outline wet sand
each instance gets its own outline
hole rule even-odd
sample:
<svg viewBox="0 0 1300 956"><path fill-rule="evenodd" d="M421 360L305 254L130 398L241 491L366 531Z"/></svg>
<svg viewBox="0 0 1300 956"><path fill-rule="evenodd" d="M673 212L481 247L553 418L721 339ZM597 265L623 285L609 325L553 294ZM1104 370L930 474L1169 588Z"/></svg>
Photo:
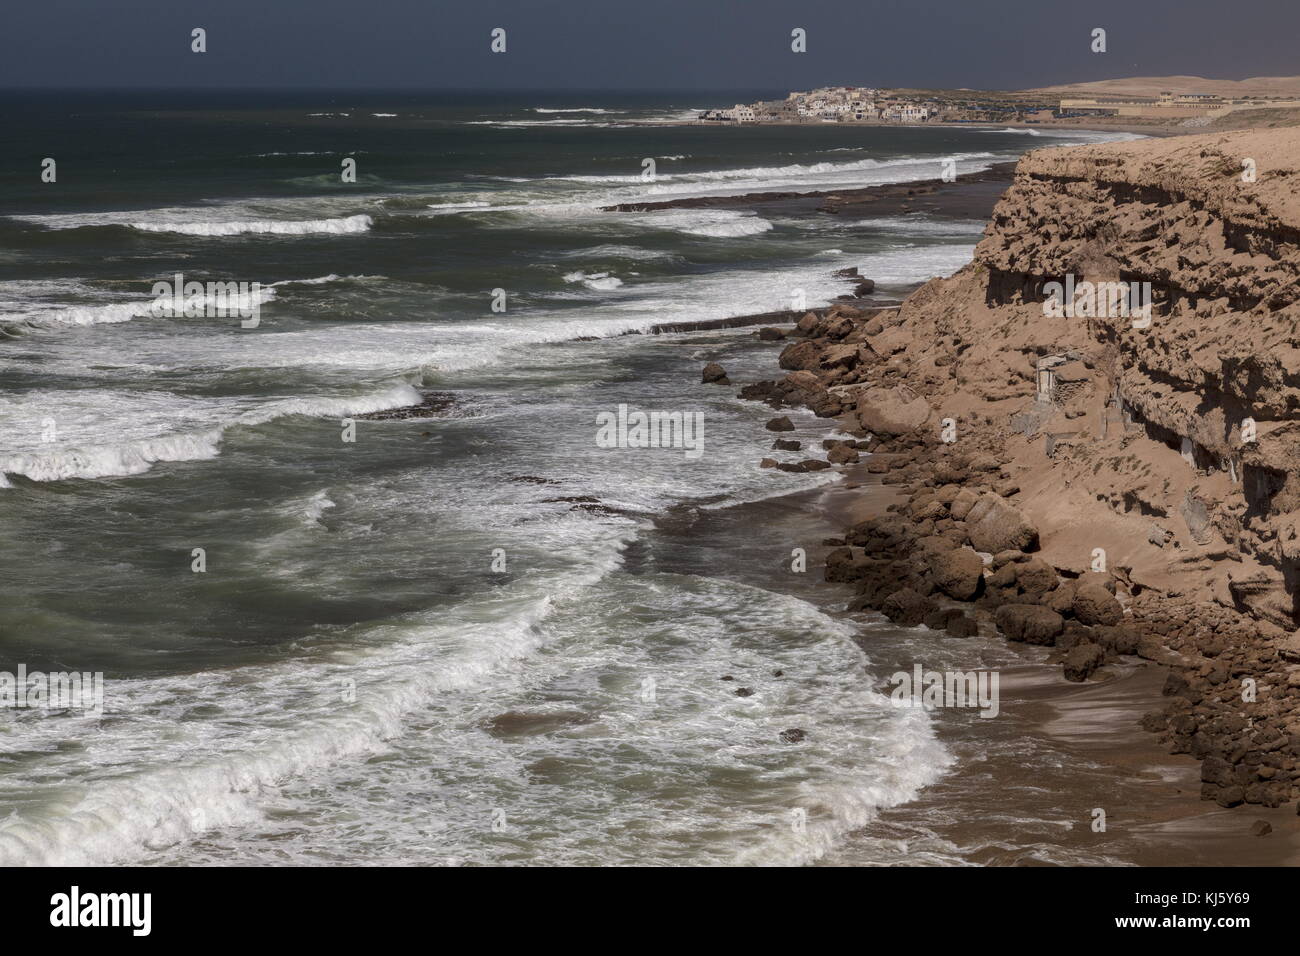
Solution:
<svg viewBox="0 0 1300 956"><path fill-rule="evenodd" d="M1291 805L1271 809L1250 805L1227 811L1200 799L1199 764L1187 755L1170 755L1138 724L1143 713L1161 706L1165 667L1137 659L1098 672L1100 678L1079 685L1064 680L1048 649L1012 644L993 633L960 640L925 628L899 628L873 613L846 614L851 587L824 582L819 567L830 547L821 543L852 523L884 510L896 496L895 490L855 467L839 482L806 492L713 511L682 512L663 521L659 530L695 557L679 570L718 573L807 600L860 626L859 642L871 662L862 679L873 682L914 665L996 669L1000 677L1000 713L987 721L970 711L932 711L938 736L958 758L949 774L910 803L881 811L876 822L851 835L822 865L1018 865L1279 866L1300 864L1300 819ZM807 547L809 572L793 575L779 558L795 545ZM1249 831L1256 820L1268 821L1274 832L1258 838ZM1098 808L1105 813L1105 832L1093 829Z"/></svg>

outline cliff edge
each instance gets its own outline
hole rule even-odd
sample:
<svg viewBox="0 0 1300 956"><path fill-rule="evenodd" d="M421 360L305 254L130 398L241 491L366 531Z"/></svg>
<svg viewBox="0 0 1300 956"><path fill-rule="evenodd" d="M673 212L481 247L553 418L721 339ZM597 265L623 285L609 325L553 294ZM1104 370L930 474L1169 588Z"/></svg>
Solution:
<svg viewBox="0 0 1300 956"><path fill-rule="evenodd" d="M1211 601L1290 631L1297 623L1297 570L1300 566L1300 248L1300 130L1286 129L1034 151L1022 160L968 267L950 279L933 281L904 303L897 321L910 341L889 360L941 418L981 417L1003 426L1008 469L1022 487L1015 500L1038 524L1044 556L1065 571L1083 572L1102 562L1135 596L1145 589L1198 602Z"/></svg>
<svg viewBox="0 0 1300 956"><path fill-rule="evenodd" d="M780 357L785 379L746 387L741 397L806 404L822 417L839 417L860 439L827 440L830 463L851 465L870 452L859 468L906 493L897 506L847 530L827 559L826 578L857 586L852 609L877 610L904 626L927 625L957 638L995 630L1010 639L1051 647L1068 681L1093 680L1131 654L1169 666L1166 706L1143 720L1172 750L1201 760L1204 799L1276 806L1300 794L1300 642L1297 638L1300 536L1300 129L1272 129L1035 151L1021 159L970 264L952 277L929 281L895 308L864 309L844 302L805 316L793 330L765 329L766 339L790 338ZM763 466L807 471L828 463L766 460Z"/></svg>

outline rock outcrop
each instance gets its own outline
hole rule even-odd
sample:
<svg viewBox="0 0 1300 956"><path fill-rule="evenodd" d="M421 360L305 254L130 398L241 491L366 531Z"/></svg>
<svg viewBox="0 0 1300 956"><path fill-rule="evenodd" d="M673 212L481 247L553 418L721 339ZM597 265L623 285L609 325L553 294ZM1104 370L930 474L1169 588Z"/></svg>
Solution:
<svg viewBox="0 0 1300 956"><path fill-rule="evenodd" d="M1012 640L1049 646L1069 681L1104 679L1110 663L1127 654L1170 667L1166 706L1143 720L1174 751L1203 761L1203 799L1274 806L1300 795L1300 233L1300 129L1273 129L1036 151L1023 157L967 268L923 285L896 309L834 309L801 319L781 363L801 378L745 391L770 402L799 401L864 437L854 448L870 452L863 471L906 494L889 512L846 530L835 579L857 584L853 610L877 609L898 624L976 631L984 621ZM953 617L952 601L968 601L969 611Z"/></svg>

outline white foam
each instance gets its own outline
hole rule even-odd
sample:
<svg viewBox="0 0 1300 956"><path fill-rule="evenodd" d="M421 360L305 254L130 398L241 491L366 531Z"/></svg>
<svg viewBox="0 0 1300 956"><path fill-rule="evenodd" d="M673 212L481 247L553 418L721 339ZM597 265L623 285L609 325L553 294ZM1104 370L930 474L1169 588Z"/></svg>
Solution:
<svg viewBox="0 0 1300 956"><path fill-rule="evenodd" d="M666 222L668 227L689 235L718 238L738 238L759 235L774 229L772 222L755 215L734 212L727 210L674 210L654 221Z"/></svg>
<svg viewBox="0 0 1300 956"><path fill-rule="evenodd" d="M270 289L292 285L322 285L337 282L350 282L383 280L387 277L379 275L371 275L357 274L341 275L332 273L325 276L303 279L280 280L269 284Z"/></svg>
<svg viewBox="0 0 1300 956"><path fill-rule="evenodd" d="M372 217L354 210L368 202L376 202L380 197L349 195L279 198L207 203L199 205L116 211L21 215L10 218L55 230L106 227L128 228L151 233L171 233L196 236L281 235L354 234L368 231L373 224Z"/></svg>
<svg viewBox="0 0 1300 956"><path fill-rule="evenodd" d="M588 259L613 258L634 260L638 262L651 261L677 261L682 258L679 254L663 250L657 250L622 244L613 243L563 252L562 258Z"/></svg>
<svg viewBox="0 0 1300 956"><path fill-rule="evenodd" d="M318 528L324 527L321 520L326 512L337 507L336 503L329 496L327 490L322 490L305 499L298 499L289 503L281 509L296 518L309 527Z"/></svg>
<svg viewBox="0 0 1300 956"><path fill-rule="evenodd" d="M932 218L921 213L902 216L839 220L830 223L800 219L781 220L782 225L818 234L827 232L861 234L882 233L921 237L942 236L954 237L981 236L988 224L984 220Z"/></svg>
<svg viewBox="0 0 1300 956"><path fill-rule="evenodd" d="M579 119L552 119L548 120L501 120L467 121L467 125L478 125L496 128L534 127L576 127L599 128L630 128L630 124L623 123L601 122Z"/></svg>
<svg viewBox="0 0 1300 956"><path fill-rule="evenodd" d="M368 232L374 223L370 215L358 214L339 218L296 221L264 220L220 222L168 222L164 223L146 222L130 222L131 228L147 232L170 233L210 237L224 237L249 234L264 235L356 234Z"/></svg>
<svg viewBox="0 0 1300 956"><path fill-rule="evenodd" d="M80 280L19 280L0 283L0 324L23 324L39 328L50 328L123 323L134 319L151 317L151 307L155 299L140 299L131 294L104 289ZM218 294L204 295L201 299L202 310L206 312L209 306L245 312L274 300L276 294L274 284L261 287L258 291L226 296ZM68 299L92 297L101 301L75 304ZM104 302L105 297L120 301ZM197 297L193 304L200 305Z"/></svg>
<svg viewBox="0 0 1300 956"><path fill-rule="evenodd" d="M467 201L465 202L457 202L435 203L428 204L426 208L448 212L455 212L473 209L491 208L491 203L484 201Z"/></svg>
<svg viewBox="0 0 1300 956"><path fill-rule="evenodd" d="M38 328L51 328L121 323L141 318L155 318L150 307L155 300L138 298L134 294L105 289L81 280L16 280L0 283L0 324L22 324ZM194 305L206 312L209 305L233 312L246 312L275 300L278 289L294 286L316 286L334 283L384 280L384 276L366 275L340 275L332 273L321 277L282 280L261 285L257 292L227 295L213 294L194 299ZM98 302L77 304L67 301L76 298L96 298ZM184 315L160 317L184 320ZM159 279L171 280L173 276L160 276ZM101 301L107 298L123 301Z"/></svg>
<svg viewBox="0 0 1300 956"><path fill-rule="evenodd" d="M930 155L762 167L750 167L692 172L659 173L652 181L642 180L639 171L620 175L574 175L539 178L517 177L487 177L497 182L514 184L516 189L495 191L491 208L457 210L466 215L483 217L487 225L513 227L520 216L582 223L596 229L613 227L613 223L600 224L602 207L681 199L779 191L854 188L937 177L943 160L955 160L959 174L986 169L995 161L1014 158L1017 153L967 152L941 157ZM677 209L616 213L619 223L640 222L650 225L677 220L687 233L724 239L752 235L772 228L765 220L734 209Z"/></svg>
<svg viewBox="0 0 1300 956"><path fill-rule="evenodd" d="M618 566L630 533L594 543L595 553L579 569L527 582L505 594L479 598L402 621L362 628L344 648L315 661L300 655L283 664L203 672L183 678L113 682L106 690L106 713L113 719L99 728L96 745L104 759L88 776L84 761L70 765L55 805L0 820L0 865L94 865L135 860L160 848L262 820L261 804L277 785L388 749L411 716L456 691L490 684L501 670L533 653L547 638L541 626L556 602L594 583ZM218 716L180 723L164 709L180 698L188 708L202 705ZM113 761L124 757L146 769L125 773ZM356 689L353 703L342 696L349 684Z"/></svg>
<svg viewBox="0 0 1300 956"><path fill-rule="evenodd" d="M775 166L742 167L703 171L657 174L646 192L648 196L680 193L685 188L697 188L704 184L739 182L772 188L823 180L841 183L865 173L909 172L908 178L915 178L915 171L909 168L919 166L936 167L945 159L968 164L993 158L996 154L989 152L964 152L946 156L903 156L886 159L867 158L845 162L824 162ZM641 172L618 175L570 175L554 177L549 179L591 184L638 184L644 182Z"/></svg>
<svg viewBox="0 0 1300 956"><path fill-rule="evenodd" d="M149 470L158 462L197 461L216 457L225 431L233 427L258 425L289 415L324 417L361 414L416 404L423 399L419 391L403 383L366 395L351 397L290 398L256 403L241 411L229 404L184 398L170 393L95 391L89 393L48 391L24 393L20 399L0 399L0 422L14 451L0 457L0 473L22 475L37 482L139 475ZM42 441L46 423L54 424L54 441Z"/></svg>
<svg viewBox="0 0 1300 956"><path fill-rule="evenodd" d="M622 280L605 272L587 273L583 271L576 271L562 275L563 280L570 283L581 283L588 288L599 291L610 291L623 285Z"/></svg>

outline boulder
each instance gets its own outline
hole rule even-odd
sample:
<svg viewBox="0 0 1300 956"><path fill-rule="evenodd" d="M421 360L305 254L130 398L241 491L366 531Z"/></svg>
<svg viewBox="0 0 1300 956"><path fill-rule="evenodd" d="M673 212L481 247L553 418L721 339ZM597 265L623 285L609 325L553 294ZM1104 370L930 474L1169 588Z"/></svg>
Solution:
<svg viewBox="0 0 1300 956"><path fill-rule="evenodd" d="M1055 643L1056 649L1063 653L1069 651L1079 644L1084 643L1096 643L1092 629L1073 622L1068 622L1061 633L1057 637Z"/></svg>
<svg viewBox="0 0 1300 956"><path fill-rule="evenodd" d="M1244 788L1244 799L1246 803L1261 805L1273 808L1279 807L1286 802L1289 792L1289 786L1285 784L1261 783L1254 783ZM1260 770L1266 769L1261 766Z"/></svg>
<svg viewBox="0 0 1300 956"><path fill-rule="evenodd" d="M982 580L983 562L974 551L965 547L937 554L931 559L930 570L937 588L950 597L959 600L969 600L977 595Z"/></svg>
<svg viewBox="0 0 1300 956"><path fill-rule="evenodd" d="M834 369L838 368L851 369L856 367L869 357L870 353L863 353L859 346L852 344L837 344L823 350L820 356L821 367L825 369Z"/></svg>
<svg viewBox="0 0 1300 956"><path fill-rule="evenodd" d="M1057 576L1054 568L1041 559L1035 557L1023 563L1015 565L1016 571L1016 582L1021 591L1028 593L1045 594L1053 589L1057 584Z"/></svg>
<svg viewBox="0 0 1300 956"><path fill-rule="evenodd" d="M923 557L927 560L939 554L950 552L959 547L959 543L947 536L931 534L916 539L912 544L912 550L915 555Z"/></svg>
<svg viewBox="0 0 1300 956"><path fill-rule="evenodd" d="M1082 624L1112 626L1119 624L1124 618L1122 607L1114 596L1102 585L1090 581L1078 585L1075 591L1073 606L1074 615Z"/></svg>
<svg viewBox="0 0 1300 956"><path fill-rule="evenodd" d="M825 560L825 580L829 582L842 583L858 580L871 565L871 560L859 552L856 556L850 547L839 547L829 553Z"/></svg>
<svg viewBox="0 0 1300 956"><path fill-rule="evenodd" d="M996 553L1007 550L1025 551L1033 549L1037 544L1038 532L1019 509L1011 505L995 494L985 492L967 514L965 518L970 541L975 550Z"/></svg>
<svg viewBox="0 0 1300 956"><path fill-rule="evenodd" d="M1244 802L1244 791L1242 787L1234 785L1220 788L1217 794L1212 798L1221 806L1225 808L1229 808L1237 806Z"/></svg>
<svg viewBox="0 0 1300 956"><path fill-rule="evenodd" d="M715 362L710 362L704 367L702 375L702 382L706 384L714 384L729 385L730 381L724 368L719 364Z"/></svg>
<svg viewBox="0 0 1300 956"><path fill-rule="evenodd" d="M779 363L780 368L791 371L796 370L814 370L820 367L823 349L816 341L805 340L793 343L785 347L780 354Z"/></svg>
<svg viewBox="0 0 1300 956"><path fill-rule="evenodd" d="M1058 582L1055 588L1045 595L1043 603L1058 613L1064 615L1071 614L1073 610L1073 601L1077 585L1074 580L1066 579Z"/></svg>
<svg viewBox="0 0 1300 956"><path fill-rule="evenodd" d="M979 494L971 489L962 487L954 497L950 506L950 512L953 518L960 520L964 520L979 498Z"/></svg>
<svg viewBox="0 0 1300 956"><path fill-rule="evenodd" d="M766 423L765 428L770 431L777 432L795 431L795 427L788 416L781 416L771 419Z"/></svg>
<svg viewBox="0 0 1300 956"><path fill-rule="evenodd" d="M927 614L923 622L924 626L931 630L941 631L945 629L949 614L952 609L941 608L937 608Z"/></svg>
<svg viewBox="0 0 1300 956"><path fill-rule="evenodd" d="M778 341L782 340L786 337L784 331L778 328L772 327L764 327L758 331L758 337L760 341Z"/></svg>
<svg viewBox="0 0 1300 956"><path fill-rule="evenodd" d="M1016 579L1016 568L1014 564L1005 564L996 569L989 575L988 582L991 586L1002 588L1014 587Z"/></svg>
<svg viewBox="0 0 1300 956"><path fill-rule="evenodd" d="M1082 642L1075 645L1066 655L1064 662L1064 676L1066 680L1074 682L1081 682L1085 680L1104 662L1105 656L1104 652L1098 645L1088 642Z"/></svg>
<svg viewBox="0 0 1300 956"><path fill-rule="evenodd" d="M858 462L860 456L856 449L840 444L829 450L828 459L832 464L849 464Z"/></svg>
<svg viewBox="0 0 1300 956"><path fill-rule="evenodd" d="M963 638L978 635L978 625L972 617L962 612L949 614L945 629L949 636Z"/></svg>
<svg viewBox="0 0 1300 956"><path fill-rule="evenodd" d="M1054 644L1056 636L1064 629L1064 619L1049 608L1040 605L1020 604L1005 604L997 608L995 615L995 621L999 630L1010 640L1049 646Z"/></svg>
<svg viewBox="0 0 1300 956"><path fill-rule="evenodd" d="M812 397L808 402L808 406L817 417L826 418L838 417L843 411L843 406L837 397L833 393L826 391Z"/></svg>
<svg viewBox="0 0 1300 956"><path fill-rule="evenodd" d="M887 596L882 603L881 612L890 620L899 625L914 627L920 625L933 608L933 602L911 588L900 588Z"/></svg>
<svg viewBox="0 0 1300 956"><path fill-rule="evenodd" d="M781 439L777 438L774 442L772 447L777 450L794 451L800 450L802 446L800 441L791 439Z"/></svg>
<svg viewBox="0 0 1300 956"><path fill-rule="evenodd" d="M738 394L739 398L753 401L776 402L782 399L782 395L775 382L765 381L744 385Z"/></svg>
<svg viewBox="0 0 1300 956"><path fill-rule="evenodd" d="M854 331L855 325L851 318L833 312L827 319L822 329L824 335L834 341L840 341Z"/></svg>
<svg viewBox="0 0 1300 956"><path fill-rule="evenodd" d="M821 321L816 313L809 311L798 322L796 326L797 331L805 335L813 335Z"/></svg>
<svg viewBox="0 0 1300 956"><path fill-rule="evenodd" d="M1212 756L1207 756L1202 763L1201 780L1205 783L1220 786L1227 786L1232 784L1235 779L1232 765L1220 757Z"/></svg>
<svg viewBox="0 0 1300 956"><path fill-rule="evenodd" d="M806 370L799 370L788 373L783 379L782 383L805 392L815 393L823 391L825 387L820 378L813 372Z"/></svg>
<svg viewBox="0 0 1300 956"><path fill-rule="evenodd" d="M886 357L906 349L912 344L913 339L911 333L900 327L893 327L885 330L880 333L869 338L868 343L873 351L882 356Z"/></svg>
<svg viewBox="0 0 1300 956"><path fill-rule="evenodd" d="M876 435L885 436L895 436L909 434L923 427L930 417L931 409L927 401L904 387L895 388L875 387L865 391L858 397L857 414L861 426Z"/></svg>
<svg viewBox="0 0 1300 956"><path fill-rule="evenodd" d="M1124 626L1097 626L1094 630L1099 643L1116 654L1132 655L1136 653L1139 640L1139 634L1131 628Z"/></svg>

